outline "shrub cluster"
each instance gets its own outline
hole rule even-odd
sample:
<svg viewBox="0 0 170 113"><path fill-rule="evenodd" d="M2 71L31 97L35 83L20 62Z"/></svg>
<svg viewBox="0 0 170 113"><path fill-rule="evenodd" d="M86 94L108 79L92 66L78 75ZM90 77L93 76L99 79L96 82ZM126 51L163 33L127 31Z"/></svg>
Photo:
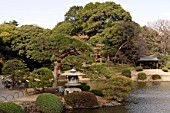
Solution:
<svg viewBox="0 0 170 113"><path fill-rule="evenodd" d="M64 96L64 98L66 102L66 104L72 107L73 108L89 108L98 107L99 105L96 97L93 93L89 92L74 92L76 93L71 93L67 95Z"/></svg>
<svg viewBox="0 0 170 113"><path fill-rule="evenodd" d="M157 74L153 74L155 75L152 75L152 80L162 79L161 78L161 76Z"/></svg>
<svg viewBox="0 0 170 113"><path fill-rule="evenodd" d="M18 105L12 102L2 102L4 103L0 103L0 113L24 113L24 111L21 106Z"/></svg>
<svg viewBox="0 0 170 113"><path fill-rule="evenodd" d="M143 73L138 73L138 74L137 77L138 75L138 80L145 80L147 78L146 73L145 73L141 72Z"/></svg>
<svg viewBox="0 0 170 113"><path fill-rule="evenodd" d="M63 110L63 105L60 99L56 95L49 93L46 93L39 95L36 100L36 103L37 105L43 113L61 113Z"/></svg>
<svg viewBox="0 0 170 113"><path fill-rule="evenodd" d="M162 71L167 72L168 72L168 68L166 67L164 67L163 66Z"/></svg>
<svg viewBox="0 0 170 113"><path fill-rule="evenodd" d="M127 77L131 78L131 71L129 69L125 69L122 71L122 75L126 76Z"/></svg>
<svg viewBox="0 0 170 113"><path fill-rule="evenodd" d="M106 84L105 85L104 89L102 90L104 95L104 97L106 97L108 99L113 99L119 101L121 101L128 96L131 91L132 87L132 80L129 78L124 76L118 75L119 76L114 76L108 80Z"/></svg>
<svg viewBox="0 0 170 113"><path fill-rule="evenodd" d="M102 90L98 90L100 89L96 90L93 90L89 91L96 95L99 96L103 97L104 96L102 92Z"/></svg>
<svg viewBox="0 0 170 113"><path fill-rule="evenodd" d="M136 71L142 71L143 69L143 67L142 66L138 66L134 69L136 69Z"/></svg>

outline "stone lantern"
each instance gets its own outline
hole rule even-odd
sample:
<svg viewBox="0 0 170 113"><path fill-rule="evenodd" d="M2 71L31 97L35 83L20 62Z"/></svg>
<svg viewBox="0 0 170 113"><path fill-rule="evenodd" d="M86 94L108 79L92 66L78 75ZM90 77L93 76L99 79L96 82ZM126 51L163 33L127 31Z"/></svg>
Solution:
<svg viewBox="0 0 170 113"><path fill-rule="evenodd" d="M79 88L81 84L79 82L79 78L77 77L82 76L87 76L85 74L78 72L74 69L70 70L70 72L67 72L60 75L61 76L67 76L67 83L64 85L67 87L64 92L64 94L66 94L75 92L79 92L83 91Z"/></svg>

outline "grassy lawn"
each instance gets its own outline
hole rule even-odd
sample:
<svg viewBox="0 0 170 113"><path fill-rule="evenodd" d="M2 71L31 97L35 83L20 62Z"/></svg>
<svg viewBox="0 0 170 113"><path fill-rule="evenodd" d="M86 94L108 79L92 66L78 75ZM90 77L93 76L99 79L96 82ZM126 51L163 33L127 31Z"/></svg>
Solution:
<svg viewBox="0 0 170 113"><path fill-rule="evenodd" d="M131 70L135 68L131 66L126 64L110 65L104 63L100 64L102 63L97 63L99 64L95 64L87 68L86 68L85 72L88 76L88 77L93 79L97 79L101 77L109 77L119 74L121 74L122 70L126 69L130 69Z"/></svg>

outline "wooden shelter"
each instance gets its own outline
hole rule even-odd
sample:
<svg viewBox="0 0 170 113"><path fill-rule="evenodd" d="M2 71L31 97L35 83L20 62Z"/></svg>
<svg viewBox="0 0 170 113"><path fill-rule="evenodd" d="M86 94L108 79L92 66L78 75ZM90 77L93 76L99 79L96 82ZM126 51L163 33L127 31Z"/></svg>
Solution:
<svg viewBox="0 0 170 113"><path fill-rule="evenodd" d="M150 69L155 69L159 68L159 59L156 57L140 57L140 59L138 61L139 65L143 67L143 68Z"/></svg>

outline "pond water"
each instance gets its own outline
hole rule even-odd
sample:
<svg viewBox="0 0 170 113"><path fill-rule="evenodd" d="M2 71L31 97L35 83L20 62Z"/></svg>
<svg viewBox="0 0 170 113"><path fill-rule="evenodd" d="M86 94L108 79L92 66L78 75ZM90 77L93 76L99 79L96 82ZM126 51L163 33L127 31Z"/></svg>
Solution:
<svg viewBox="0 0 170 113"><path fill-rule="evenodd" d="M64 113L169 113L170 111L170 82L143 82L139 83L134 83L134 89L126 100L127 101L125 105L123 106L109 107L105 107L97 109L88 109L78 110L68 111L64 111ZM100 88L104 82L105 81L100 82L98 81L92 82L93 81L87 83L92 87L92 90L95 87Z"/></svg>

